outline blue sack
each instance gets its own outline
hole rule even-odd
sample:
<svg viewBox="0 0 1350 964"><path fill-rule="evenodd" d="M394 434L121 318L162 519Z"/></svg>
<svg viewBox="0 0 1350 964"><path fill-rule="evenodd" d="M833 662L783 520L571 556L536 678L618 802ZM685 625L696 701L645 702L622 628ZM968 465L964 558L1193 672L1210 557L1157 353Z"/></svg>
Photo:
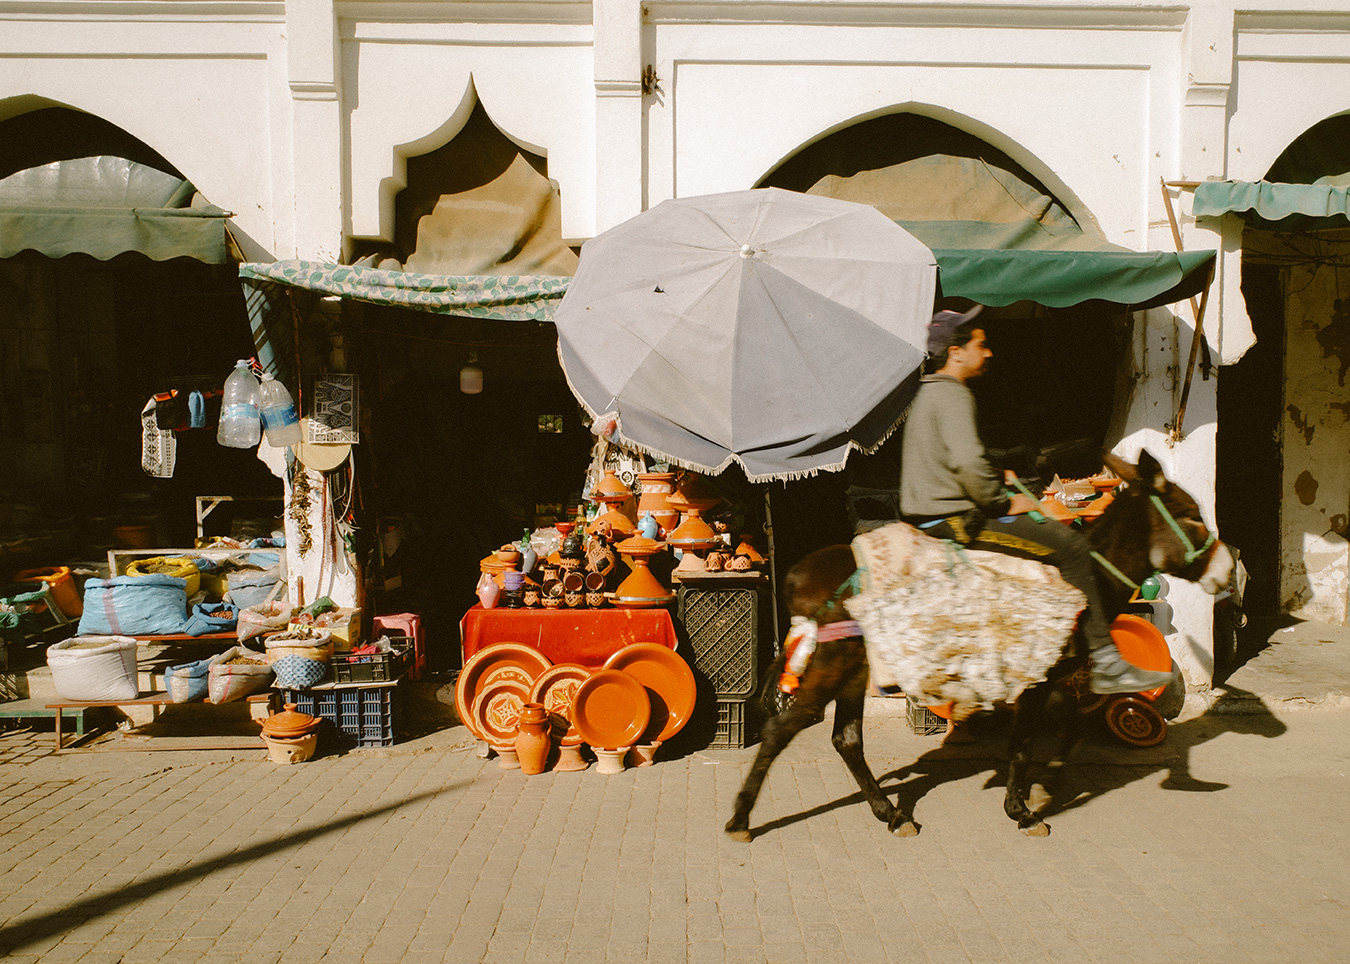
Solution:
<svg viewBox="0 0 1350 964"><path fill-rule="evenodd" d="M194 662L167 667L164 674L165 690L175 703L185 703L204 699L208 693L209 671L210 665L220 657L211 657Z"/></svg>
<svg viewBox="0 0 1350 964"><path fill-rule="evenodd" d="M78 631L80 635L159 635L180 633L187 618L186 579L165 575L150 574L139 576L120 576L109 579L92 578L86 581L84 589L84 608Z"/></svg>
<svg viewBox="0 0 1350 964"><path fill-rule="evenodd" d="M214 633L232 633L236 627L238 616L238 608L229 603L202 602L194 606L182 630L186 634L197 636ZM218 617L210 614L228 609L229 615L225 617Z"/></svg>

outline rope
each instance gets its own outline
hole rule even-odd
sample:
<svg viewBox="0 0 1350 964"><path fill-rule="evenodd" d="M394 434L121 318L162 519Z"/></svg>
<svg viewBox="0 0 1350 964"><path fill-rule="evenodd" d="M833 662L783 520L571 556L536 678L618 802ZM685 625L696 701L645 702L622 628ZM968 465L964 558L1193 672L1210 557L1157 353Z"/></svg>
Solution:
<svg viewBox="0 0 1350 964"><path fill-rule="evenodd" d="M856 595L860 590L860 576L864 571L864 567L859 567L834 591L833 596L819 607L811 617L812 621L819 622L821 616L831 613L841 601L843 595L846 591Z"/></svg>

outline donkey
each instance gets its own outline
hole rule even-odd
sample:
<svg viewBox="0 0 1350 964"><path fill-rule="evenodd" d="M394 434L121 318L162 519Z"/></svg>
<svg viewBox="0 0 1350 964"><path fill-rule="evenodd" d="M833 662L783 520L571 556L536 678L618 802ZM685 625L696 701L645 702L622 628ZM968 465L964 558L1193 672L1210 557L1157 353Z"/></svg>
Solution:
<svg viewBox="0 0 1350 964"><path fill-rule="evenodd" d="M724 828L735 840L750 841L749 817L766 775L775 758L803 728L819 720L830 701L835 703L832 743L855 778L876 817L899 837L919 833L911 815L889 801L864 758L861 723L869 671L864 639L856 635L831 640L827 625L850 619L845 610L856 565L850 546L836 545L806 555L785 575L784 590L789 613L817 619L821 638L789 707L765 723L757 756L737 796L733 815ZM1136 466L1108 453L1105 461L1127 484L1088 531L1088 540L1099 563L1100 596L1109 621L1119 614L1140 582L1156 571L1197 582L1211 595L1228 585L1234 564L1232 553L1207 529L1194 498L1165 478L1156 460L1145 451ZM1047 728L1047 702L1058 686L1086 664L1071 640L1045 680L1026 689L1015 702L1004 810L1028 836L1047 836L1050 827L1028 806L1030 750L1036 736ZM845 605L827 605L834 599Z"/></svg>

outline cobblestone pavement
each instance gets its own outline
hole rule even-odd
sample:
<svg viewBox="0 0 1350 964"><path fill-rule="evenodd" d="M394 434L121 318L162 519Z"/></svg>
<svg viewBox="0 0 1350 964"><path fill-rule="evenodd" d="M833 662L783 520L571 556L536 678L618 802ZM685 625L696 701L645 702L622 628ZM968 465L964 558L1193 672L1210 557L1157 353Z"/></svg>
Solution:
<svg viewBox="0 0 1350 964"><path fill-rule="evenodd" d="M1166 745L1130 751L1104 737L1084 747L1039 796L1051 815L1051 837L1026 838L1001 814L999 719L985 721L970 746L943 746L939 737L914 735L902 717L867 721L868 755L888 792L912 803L923 832L916 838L893 838L874 820L829 742L828 723L806 731L773 768L753 818L754 842L738 844L720 832L753 750L707 750L610 777L591 771L525 776L478 757L458 726L389 749L356 751L288 767L268 763L264 751L74 752L42 755L51 733L10 732L0 737L0 946L14 962L231 962L305 964L340 962L653 962L821 962L1341 962L1350 936L1350 826L1344 817L1350 789L1349 711L1342 708L1227 714L1218 708L1172 725Z"/></svg>

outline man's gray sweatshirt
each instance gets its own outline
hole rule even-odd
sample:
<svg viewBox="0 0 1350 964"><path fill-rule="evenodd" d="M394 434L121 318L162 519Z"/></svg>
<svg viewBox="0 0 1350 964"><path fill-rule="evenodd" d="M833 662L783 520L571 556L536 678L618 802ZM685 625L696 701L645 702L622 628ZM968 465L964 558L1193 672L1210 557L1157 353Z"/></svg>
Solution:
<svg viewBox="0 0 1350 964"><path fill-rule="evenodd" d="M903 518L917 520L944 518L979 508L987 518L1006 514L1009 503L1000 474L991 465L977 429L975 399L968 386L950 376L935 374L925 376L903 430L903 447L900 486L900 509Z"/></svg>

